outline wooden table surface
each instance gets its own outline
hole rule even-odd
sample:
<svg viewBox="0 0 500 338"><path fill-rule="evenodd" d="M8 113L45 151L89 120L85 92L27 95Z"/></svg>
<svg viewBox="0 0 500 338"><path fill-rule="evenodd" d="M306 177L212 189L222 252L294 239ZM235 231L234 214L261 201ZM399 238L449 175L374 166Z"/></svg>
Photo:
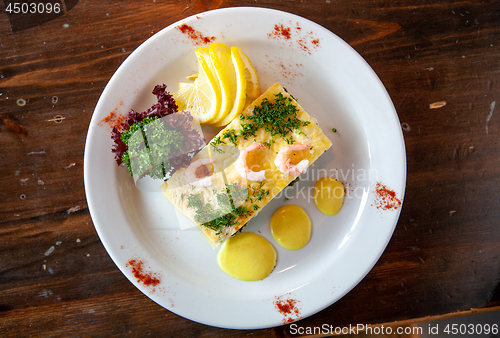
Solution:
<svg viewBox="0 0 500 338"><path fill-rule="evenodd" d="M427 317L491 310L500 305L500 108L500 1L334 0L286 1L282 0L126 1L82 1L64 0L61 14L46 17L34 14L8 15L0 4L0 108L0 208L0 336L186 336L239 337L244 335L261 336L291 336L289 325L254 331L229 330L211 327L187 320L154 303L131 284L113 263L97 235L88 210L83 181L83 154L88 126L100 94L117 68L134 49L159 30L187 16L213 9L235 6L256 6L284 10L307 18L327 28L351 45L371 66L385 85L393 101L402 125L407 154L407 188L400 218L391 241L375 267L350 293L323 311L297 322L302 327L328 325L370 324L418 320Z"/></svg>

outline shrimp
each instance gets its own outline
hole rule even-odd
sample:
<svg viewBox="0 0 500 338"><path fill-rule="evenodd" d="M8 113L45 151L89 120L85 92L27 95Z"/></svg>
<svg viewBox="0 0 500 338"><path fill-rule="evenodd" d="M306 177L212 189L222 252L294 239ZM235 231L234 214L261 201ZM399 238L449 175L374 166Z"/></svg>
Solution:
<svg viewBox="0 0 500 338"><path fill-rule="evenodd" d="M207 187L211 185L212 181L212 177L210 172L207 173L208 170L205 166L203 174L208 174L201 178L197 176L198 169L201 167L214 162L211 158L206 158L204 159L199 159L191 163L187 169L186 168L185 174L187 181L191 184L198 187Z"/></svg>
<svg viewBox="0 0 500 338"><path fill-rule="evenodd" d="M255 143L241 150L239 157L236 161L235 166L236 170L241 177L251 181L255 181L262 182L265 178L265 169L257 172L250 169L247 164L247 157L250 152L264 147L264 145L260 143Z"/></svg>
<svg viewBox="0 0 500 338"><path fill-rule="evenodd" d="M297 151L304 150L311 147L311 146L304 144L291 144L293 145L288 145L282 148L278 153L275 159L274 163L279 171L285 174L292 175L297 175L301 174L305 172L308 166L309 162L308 160L303 160L296 164L295 165L291 164L291 160L289 157L293 151Z"/></svg>

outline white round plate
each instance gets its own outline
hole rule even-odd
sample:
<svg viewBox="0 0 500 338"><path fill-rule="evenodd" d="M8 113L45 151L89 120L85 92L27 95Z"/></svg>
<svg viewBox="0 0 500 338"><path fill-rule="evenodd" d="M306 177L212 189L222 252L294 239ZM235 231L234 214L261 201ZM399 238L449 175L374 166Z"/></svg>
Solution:
<svg viewBox="0 0 500 338"><path fill-rule="evenodd" d="M376 185L380 182L395 192L399 201L403 200L406 177L406 157L400 124L392 102L382 83L366 62L347 44L328 30L308 20L288 13L269 9L240 7L215 10L189 17L165 28L147 40L124 61L106 86L94 111L87 137L84 162L84 177L89 209L99 237L116 265L134 285L155 302L177 314L197 322L224 328L251 329L276 326L310 316L331 305L352 289L370 270L381 255L392 235L401 209L387 210L377 204ZM270 276L259 282L243 282L228 276L217 265L216 252L196 229L181 230L174 208L160 192L145 192L137 189L126 169L117 167L111 149L110 128L102 121L112 110L124 115L131 110L144 111L157 101L151 92L155 85L165 83L170 91L177 90L178 83L197 70L195 51L199 42L178 28L186 23L200 34L230 46L238 46L249 56L258 73L262 92L275 82L280 82L317 121L334 145L301 176L301 181L274 199L249 224L244 230L261 234L273 244L278 254L277 266ZM274 210L285 204L295 204L303 207L311 217L313 227L311 241L301 250L289 251L279 246L270 235L269 222ZM310 191L319 177L334 176L345 184L347 194L343 208L337 216L326 216L317 210ZM161 283L155 287L147 286L135 277L127 262L132 259L142 260L145 271L159 276ZM279 310L277 303L289 301L294 307L289 315Z"/></svg>

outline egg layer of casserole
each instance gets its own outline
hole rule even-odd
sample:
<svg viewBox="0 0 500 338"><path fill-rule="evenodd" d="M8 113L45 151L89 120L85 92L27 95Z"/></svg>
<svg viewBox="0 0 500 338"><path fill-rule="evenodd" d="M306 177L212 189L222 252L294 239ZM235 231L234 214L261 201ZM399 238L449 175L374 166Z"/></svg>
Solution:
<svg viewBox="0 0 500 338"><path fill-rule="evenodd" d="M212 162L200 167L201 176L210 175L210 184L206 186L197 186L190 183L193 177L187 174L186 169L179 169L162 187L162 191L177 210L196 225L214 248L218 246L245 226L248 221L253 217L283 189L299 176L284 174L276 168L274 161L279 151L289 144L305 144L309 146L306 150L296 151L291 154L291 163L295 164L305 159L311 164L330 147L331 143L318 125L316 120L306 113L281 85L274 84L242 112L242 116L235 119L216 135L209 144L193 158L191 163L201 159L211 159ZM258 128L251 137L245 137L241 133L248 121L245 117L254 114L255 107L261 107L264 99L273 104L280 95L296 108L296 116L301 122L300 127L287 133L273 136L265 127ZM240 176L235 167L235 163L241 151L255 143L261 143L266 146L248 153L246 165L254 171L265 170L265 179L260 182L250 181Z"/></svg>

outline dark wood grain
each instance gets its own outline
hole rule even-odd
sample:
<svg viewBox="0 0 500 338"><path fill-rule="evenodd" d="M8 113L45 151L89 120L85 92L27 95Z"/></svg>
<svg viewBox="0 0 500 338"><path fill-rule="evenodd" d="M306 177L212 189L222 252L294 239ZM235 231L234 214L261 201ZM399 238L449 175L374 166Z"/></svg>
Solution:
<svg viewBox="0 0 500 338"><path fill-rule="evenodd" d="M370 273L346 297L319 313L298 322L299 326L343 325L415 320L428 316L440 316L473 309L489 310L500 305L500 62L500 1L435 1L399 0L393 1L315 0L302 2L281 0L253 1L165 1L147 2L84 1L78 3L66 13L42 24L22 30L13 30L2 6L0 17L0 112L26 128L28 136L22 137L0 123L0 336L190 336L195 337L290 336L289 326L249 332L219 329L192 322L158 306L129 283L112 262L98 238L88 211L83 182L83 153L87 129L97 100L108 80L128 55L151 35L182 18L211 9L234 6L257 6L285 10L312 20L332 31L354 47L374 69L388 90L403 126L407 154L408 176L405 200L396 230L385 252ZM431 109L432 103L446 101L442 108ZM17 100L23 98L27 103L19 107Z"/></svg>

